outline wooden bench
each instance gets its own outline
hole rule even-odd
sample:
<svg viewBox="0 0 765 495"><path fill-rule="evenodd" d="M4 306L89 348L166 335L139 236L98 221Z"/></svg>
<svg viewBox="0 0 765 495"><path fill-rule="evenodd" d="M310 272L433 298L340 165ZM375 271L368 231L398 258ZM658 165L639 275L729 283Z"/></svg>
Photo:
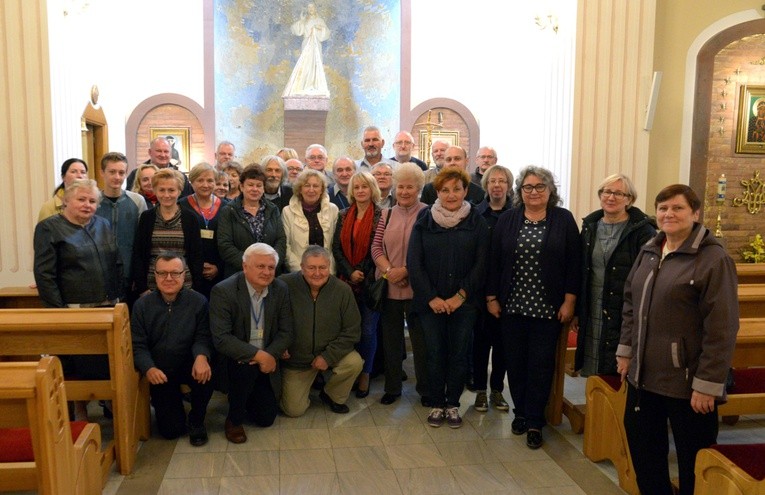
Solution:
<svg viewBox="0 0 765 495"><path fill-rule="evenodd" d="M765 284L765 263L737 263L736 266L739 284Z"/></svg>
<svg viewBox="0 0 765 495"><path fill-rule="evenodd" d="M98 424L82 423L76 425L80 431L73 437L74 423L70 425L61 363L57 357L45 357L38 363L24 362L0 363L0 432L3 438L0 444L4 445L3 460L0 464L0 491L35 490L44 495L89 495L101 492L105 479L102 475L101 433ZM16 446L13 452L6 452L11 444ZM31 443L31 453L25 452L29 447L27 442Z"/></svg>
<svg viewBox="0 0 765 495"><path fill-rule="evenodd" d="M738 289L738 293L740 318L752 318L765 317L765 284L739 284Z"/></svg>
<svg viewBox="0 0 765 495"><path fill-rule="evenodd" d="M597 462L607 459L611 461L617 469L620 487L629 493L638 493L635 478L623 423L623 417L626 399L626 384L620 384L618 377L590 376L587 380L586 392L587 412L585 418L583 452L588 459ZM765 366L765 318L741 319L733 357L734 375L739 374L741 380L747 374L753 373L761 379L765 379L765 368L750 368L754 366ZM718 413L727 424L734 424L740 414L765 414L765 392L737 393L735 387L727 397L727 403L718 406Z"/></svg>
<svg viewBox="0 0 765 495"><path fill-rule="evenodd" d="M710 448L701 450L697 455L695 467L695 495L765 495L765 444L748 444L746 445L715 445Z"/></svg>
<svg viewBox="0 0 765 495"><path fill-rule="evenodd" d="M42 301L36 288L24 287L4 287L0 289L0 308L40 308L44 307Z"/></svg>
<svg viewBox="0 0 765 495"><path fill-rule="evenodd" d="M83 354L108 354L110 375L110 380L65 380L66 393L69 400L111 400L113 409L114 441L106 445L104 469L107 475L111 464L115 459L120 473L126 475L132 472L139 440L147 440L150 434L150 416L148 386L139 387L139 375L134 366L129 318L126 305L122 303L112 308L72 309L0 309L0 354L8 356L38 354L62 355Z"/></svg>

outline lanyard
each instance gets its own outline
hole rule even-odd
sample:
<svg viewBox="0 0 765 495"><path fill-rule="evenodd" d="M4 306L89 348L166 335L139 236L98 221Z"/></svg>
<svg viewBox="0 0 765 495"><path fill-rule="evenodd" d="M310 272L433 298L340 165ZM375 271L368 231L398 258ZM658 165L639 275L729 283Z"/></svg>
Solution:
<svg viewBox="0 0 765 495"><path fill-rule="evenodd" d="M257 313L254 308L255 304L251 304L251 313L252 317L255 322L255 326L256 330L260 325L260 321L263 315L264 305L264 298L261 298L259 306Z"/></svg>
<svg viewBox="0 0 765 495"><path fill-rule="evenodd" d="M197 209L203 218L205 225L205 229L209 229L209 222L214 216L212 213L215 207L215 200L218 198L214 195L212 195L212 204L209 209L210 217L208 218L205 214L204 210L201 206L197 198L196 193L194 193L193 196Z"/></svg>

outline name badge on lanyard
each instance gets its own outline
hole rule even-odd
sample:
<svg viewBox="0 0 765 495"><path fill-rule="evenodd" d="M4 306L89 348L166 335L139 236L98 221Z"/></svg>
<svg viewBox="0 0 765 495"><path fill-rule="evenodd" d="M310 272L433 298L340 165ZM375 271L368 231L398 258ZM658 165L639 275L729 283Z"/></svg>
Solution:
<svg viewBox="0 0 765 495"><path fill-rule="evenodd" d="M214 239L214 230L210 229L202 229L201 228L200 233L202 239Z"/></svg>

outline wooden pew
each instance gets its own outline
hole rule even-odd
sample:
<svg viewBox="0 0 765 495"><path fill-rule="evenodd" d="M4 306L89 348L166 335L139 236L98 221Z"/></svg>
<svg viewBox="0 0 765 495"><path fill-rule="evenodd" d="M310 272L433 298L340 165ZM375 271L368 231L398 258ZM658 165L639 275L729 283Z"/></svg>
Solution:
<svg viewBox="0 0 765 495"><path fill-rule="evenodd" d="M626 399L626 384L623 384L616 390L617 382L606 377L592 376L587 379L586 399L587 403L587 413L585 418L583 452L588 459L597 462L607 459L611 461L617 469L620 487L631 494L638 493L623 423L623 417ZM733 357L733 368L742 369L754 366L765 366L765 318L750 318L741 320ZM740 414L765 414L765 393L729 393L727 397L728 403L718 406L718 413L724 422L733 424ZM765 378L765 368L759 368L754 371ZM735 418L732 422L729 417Z"/></svg>
<svg viewBox="0 0 765 495"><path fill-rule="evenodd" d="M740 318L752 318L765 317L765 284L739 284L738 289L738 293Z"/></svg>
<svg viewBox="0 0 765 495"><path fill-rule="evenodd" d="M67 397L71 400L112 400L114 432L114 441L108 444L105 451L106 459L104 466L106 475L111 463L115 458L120 473L126 475L132 472L139 440L149 439L150 431L150 413L147 387L139 387L139 375L134 366L129 319L126 305L122 303L112 308L72 309L0 309L0 355L13 355L48 354L55 355L88 354L107 354L109 359L110 379L89 381L67 380L65 384Z"/></svg>
<svg viewBox="0 0 765 495"><path fill-rule="evenodd" d="M765 284L765 263L737 263L736 266L739 284Z"/></svg>
<svg viewBox="0 0 765 495"><path fill-rule="evenodd" d="M751 444L749 445L719 445L706 449L702 449L697 455L695 467L695 495L765 495L765 469L763 469L765 456L765 444Z"/></svg>
<svg viewBox="0 0 765 495"><path fill-rule="evenodd" d="M2 431L5 441L13 438L22 442L30 439L34 461L21 453L27 446L8 456L17 462L0 462L0 491L35 490L44 495L89 495L101 492L105 480L102 476L101 432L98 424L90 423L76 425L82 428L74 441L69 420L61 363L57 357L45 357L38 363L24 362L0 363L0 428L21 428L22 430ZM20 454L25 460L15 456Z"/></svg>
<svg viewBox="0 0 765 495"><path fill-rule="evenodd" d="M765 414L765 317L741 319L736 342L736 346L733 357L734 379L738 385L733 387L727 397L727 402L719 406L718 411L723 421L727 424L732 425L736 423L740 415L755 414ZM762 383L764 387L755 387L751 390L744 386L745 381Z"/></svg>
<svg viewBox="0 0 765 495"><path fill-rule="evenodd" d="M0 289L0 308L40 308L44 307L42 301L36 288L24 287L4 287Z"/></svg>

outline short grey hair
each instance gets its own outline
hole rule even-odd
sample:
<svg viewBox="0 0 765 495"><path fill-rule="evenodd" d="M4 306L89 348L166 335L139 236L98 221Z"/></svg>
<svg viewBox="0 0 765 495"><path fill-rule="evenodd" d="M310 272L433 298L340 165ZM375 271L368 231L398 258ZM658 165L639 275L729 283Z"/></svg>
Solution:
<svg viewBox="0 0 765 495"><path fill-rule="evenodd" d="M86 178L84 179L77 179L73 181L67 186L65 188L64 194L64 198L67 198L73 195L77 190L84 189L89 189L95 192L97 197L100 193L99 189L96 181L92 179Z"/></svg>
<svg viewBox="0 0 765 495"><path fill-rule="evenodd" d="M311 149L320 149L326 157L328 157L328 153L326 149L323 145L319 144L310 144L306 149L305 156L306 160L310 154Z"/></svg>
<svg viewBox="0 0 765 495"><path fill-rule="evenodd" d="M330 258L329 252L323 247L318 245L309 245L305 250L302 255L301 260L301 265L306 262L307 258L312 257L320 256L324 258L329 262Z"/></svg>
<svg viewBox="0 0 765 495"><path fill-rule="evenodd" d="M405 162L397 166L393 173L393 179L394 187L395 189L397 182L411 180L417 185L418 191L422 190L426 181L425 176L421 168L417 165L411 162Z"/></svg>
<svg viewBox="0 0 765 495"><path fill-rule="evenodd" d="M258 255L271 256L275 259L275 264L278 265L279 263L279 255L277 251L271 246L265 243L254 243L247 247L243 254L242 258L243 262L247 262L251 255Z"/></svg>

